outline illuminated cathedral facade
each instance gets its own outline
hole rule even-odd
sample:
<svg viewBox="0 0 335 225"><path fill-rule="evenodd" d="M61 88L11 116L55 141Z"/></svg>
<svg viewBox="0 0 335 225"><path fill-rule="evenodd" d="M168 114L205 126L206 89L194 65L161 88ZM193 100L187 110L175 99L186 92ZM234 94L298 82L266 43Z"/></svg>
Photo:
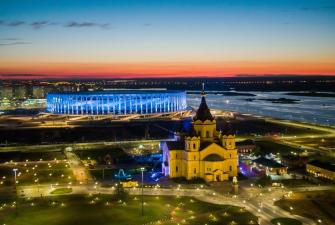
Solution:
<svg viewBox="0 0 335 225"><path fill-rule="evenodd" d="M208 182L215 182L228 180L231 177L237 176L238 170L238 155L235 143L235 134L227 123L225 129L221 132L216 130L216 121L207 105L205 96L206 96L204 89L201 93L201 103L192 122L192 131L182 137L177 141L170 141L163 143L163 160L162 171L164 175L173 178L183 177L189 180L200 178Z"/></svg>

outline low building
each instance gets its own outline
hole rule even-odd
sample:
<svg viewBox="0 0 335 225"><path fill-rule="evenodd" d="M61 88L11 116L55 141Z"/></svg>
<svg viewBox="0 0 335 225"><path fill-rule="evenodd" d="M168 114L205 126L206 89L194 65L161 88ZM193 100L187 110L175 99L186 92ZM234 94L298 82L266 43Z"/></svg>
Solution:
<svg viewBox="0 0 335 225"><path fill-rule="evenodd" d="M253 165L252 168L257 170L263 174L268 175L283 175L287 174L287 167L273 160L262 157L259 158L253 161Z"/></svg>
<svg viewBox="0 0 335 225"><path fill-rule="evenodd" d="M306 167L306 171L309 173L313 174L317 177L318 177L331 180L335 180L335 164L325 163L327 162L322 162L317 160L313 160L313 161L307 163Z"/></svg>
<svg viewBox="0 0 335 225"><path fill-rule="evenodd" d="M281 163L286 166L290 168L304 168L306 165L308 161L308 157L304 156L290 155L286 155L281 157Z"/></svg>
<svg viewBox="0 0 335 225"><path fill-rule="evenodd" d="M249 139L239 142L236 143L236 144L238 151L239 154L243 154L246 155L250 154L255 150L256 146L254 141Z"/></svg>

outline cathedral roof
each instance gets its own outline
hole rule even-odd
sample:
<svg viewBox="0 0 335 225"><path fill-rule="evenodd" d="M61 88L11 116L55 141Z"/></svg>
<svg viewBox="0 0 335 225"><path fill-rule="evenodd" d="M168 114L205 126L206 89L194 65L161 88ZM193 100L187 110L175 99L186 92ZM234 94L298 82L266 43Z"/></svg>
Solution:
<svg viewBox="0 0 335 225"><path fill-rule="evenodd" d="M191 130L187 136L192 137L198 137L199 136L196 132L193 126L191 129Z"/></svg>
<svg viewBox="0 0 335 225"><path fill-rule="evenodd" d="M184 150L185 146L184 142L180 141L167 141L166 143L168 147L169 150Z"/></svg>
<svg viewBox="0 0 335 225"><path fill-rule="evenodd" d="M214 143L215 142L203 141L200 143L200 151L206 148L210 145Z"/></svg>
<svg viewBox="0 0 335 225"><path fill-rule="evenodd" d="M202 95L201 102L199 107L194 118L193 119L194 121L199 120L203 122L207 120L208 120L212 121L214 118L210 112L210 110L208 106L207 105L206 100L204 95Z"/></svg>
<svg viewBox="0 0 335 225"><path fill-rule="evenodd" d="M235 135L235 132L231 126L229 122L225 122L223 129L221 133L223 134L221 135Z"/></svg>
<svg viewBox="0 0 335 225"><path fill-rule="evenodd" d="M204 83L202 83L202 90L200 94L202 96L201 98L201 102L194 118L192 119L195 121L199 120L203 122L207 120L208 120L212 121L214 118L210 112L210 110L208 106L207 105L205 97L206 95L204 88Z"/></svg>
<svg viewBox="0 0 335 225"><path fill-rule="evenodd" d="M207 155L203 160L204 161L221 161L225 160L219 155L215 154L209 154L211 155Z"/></svg>

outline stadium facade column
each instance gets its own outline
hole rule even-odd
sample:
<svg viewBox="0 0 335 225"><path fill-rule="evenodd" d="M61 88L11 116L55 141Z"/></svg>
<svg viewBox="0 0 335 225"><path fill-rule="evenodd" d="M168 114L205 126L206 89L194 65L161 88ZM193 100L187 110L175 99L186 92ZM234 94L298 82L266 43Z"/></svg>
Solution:
<svg viewBox="0 0 335 225"><path fill-rule="evenodd" d="M85 114L88 114L88 105L87 96L85 96L84 99L85 99L85 103L84 110Z"/></svg>
<svg viewBox="0 0 335 225"><path fill-rule="evenodd" d="M110 98L108 95L106 100L107 104L107 114L111 113L110 112Z"/></svg>
<svg viewBox="0 0 335 225"><path fill-rule="evenodd" d="M95 105L96 113L98 116L99 104L99 97L97 96L95 98L96 100L95 103L96 101Z"/></svg>
<svg viewBox="0 0 335 225"><path fill-rule="evenodd" d="M63 109L64 105L63 102L63 98L62 97L60 103L61 101L61 110L60 108L62 114L63 113Z"/></svg>
<svg viewBox="0 0 335 225"><path fill-rule="evenodd" d="M59 113L59 100L56 96L56 106L55 109L56 107L56 112ZM49 103L48 102L48 104L49 104Z"/></svg>
<svg viewBox="0 0 335 225"><path fill-rule="evenodd" d="M177 101L177 109L178 111L180 106L179 102L179 99L178 97L176 103Z"/></svg>
<svg viewBox="0 0 335 225"><path fill-rule="evenodd" d="M170 113L171 109L171 100L172 99L168 98L168 110Z"/></svg>
<svg viewBox="0 0 335 225"><path fill-rule="evenodd" d="M146 95L144 99L145 99L144 103L145 101L145 113L148 114L148 108L147 97Z"/></svg>
<svg viewBox="0 0 335 225"><path fill-rule="evenodd" d="M135 94L135 109L137 115L138 113L138 98Z"/></svg>
<svg viewBox="0 0 335 225"><path fill-rule="evenodd" d="M140 112L141 116L143 113L143 109L142 100L142 96L140 96Z"/></svg>
<svg viewBox="0 0 335 225"><path fill-rule="evenodd" d="M116 114L116 97L113 97L112 99L113 113Z"/></svg>
<svg viewBox="0 0 335 225"><path fill-rule="evenodd" d="M149 96L150 100L150 113L153 113L153 100L152 96Z"/></svg>
<svg viewBox="0 0 335 225"><path fill-rule="evenodd" d="M122 113L126 114L126 108L127 110L126 105L127 105L126 102L126 97L124 94L123 98L124 104L124 112Z"/></svg>
<svg viewBox="0 0 335 225"><path fill-rule="evenodd" d="M118 113L116 114L121 114L121 98L118 94Z"/></svg>
<svg viewBox="0 0 335 225"><path fill-rule="evenodd" d="M132 114L132 105L133 97L134 96L130 95L129 104L129 113Z"/></svg>
<svg viewBox="0 0 335 225"><path fill-rule="evenodd" d="M74 114L74 103L73 105L74 101L73 103L73 97L71 98L70 99L71 110L72 112L70 113Z"/></svg>

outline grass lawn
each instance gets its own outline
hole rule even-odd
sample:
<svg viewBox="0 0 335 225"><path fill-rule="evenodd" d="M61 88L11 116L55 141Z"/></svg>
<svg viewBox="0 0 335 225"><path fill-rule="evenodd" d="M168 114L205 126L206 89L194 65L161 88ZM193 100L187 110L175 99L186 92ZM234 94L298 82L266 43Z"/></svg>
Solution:
<svg viewBox="0 0 335 225"><path fill-rule="evenodd" d="M293 179L290 179L286 180L281 180L280 183L281 183L286 187L293 187L291 188L298 187L302 187L306 186L317 185L315 181L309 180Z"/></svg>
<svg viewBox="0 0 335 225"><path fill-rule="evenodd" d="M109 161L113 164L126 163L133 163L133 158L120 148L112 148L108 149L96 149L88 151L86 150L76 150L75 152L78 157L83 160L85 160L89 158L92 160L96 160L99 164L106 164L108 160Z"/></svg>
<svg viewBox="0 0 335 225"><path fill-rule="evenodd" d="M297 152L297 153L301 152L301 150L297 148L296 148L281 144L270 141L255 141L257 147L258 147L255 152L257 154L265 155L270 153L277 154L275 153L279 153L282 155L287 155L291 154L291 150L293 152Z"/></svg>
<svg viewBox="0 0 335 225"><path fill-rule="evenodd" d="M322 147L331 148L335 145L335 141L334 138L321 138L317 137L319 138L303 138L297 139L292 142L294 142L298 144L305 145L307 146L316 148L317 147Z"/></svg>
<svg viewBox="0 0 335 225"><path fill-rule="evenodd" d="M286 218L282 217L283 218L276 218L271 220L271 223L276 225L280 224L281 225L303 225L301 224L303 223L298 220L290 218Z"/></svg>
<svg viewBox="0 0 335 225"><path fill-rule="evenodd" d="M250 136L250 134L271 135L309 135L326 134L327 132L322 131L308 128L300 127L277 123L260 118L256 118L247 116L238 115L238 117L244 119L237 119L229 120L233 128L238 131L238 138L242 135ZM217 125L219 130L223 128L223 125L226 119L217 119Z"/></svg>
<svg viewBox="0 0 335 225"><path fill-rule="evenodd" d="M188 224L192 225L207 224L215 225L224 224L233 224L232 220L238 224L248 224L252 221L257 225L257 217L241 208L227 205L215 205L199 201L189 197L161 196L144 196L144 216L141 216L141 196L136 197L132 196L127 201L113 200L113 196L109 195L97 195L83 196L57 196L48 198L27 200L19 202L18 208L10 205L14 203L7 202L5 207L1 202L2 208L0 211L0 224L21 225L66 225L131 225L146 224L154 221L156 225L159 219L161 224L169 225L182 224Z"/></svg>
<svg viewBox="0 0 335 225"><path fill-rule="evenodd" d="M54 160L55 158L59 160L64 160L65 158L64 154L61 151L57 152L23 152L17 151L15 152L0 152L0 163L8 162L12 161L17 162L25 162L26 160L33 161L38 161L41 159L45 161Z"/></svg>
<svg viewBox="0 0 335 225"><path fill-rule="evenodd" d="M310 191L306 192L297 192L293 193L292 197L280 200L274 203L280 207L295 214L310 218L316 221L320 219L322 220L322 224L335 224L335 191ZM289 207L293 207L292 211Z"/></svg>
<svg viewBox="0 0 335 225"><path fill-rule="evenodd" d="M68 165L64 162L58 161L58 164L55 160L51 162L43 162L21 163L16 165L12 164L4 164L0 166L0 187L6 185L11 185L14 183L14 179L13 168L17 168L18 169L17 173L17 177L18 185L29 185L38 182L41 184L52 183L57 183L64 184L75 181L72 171Z"/></svg>
<svg viewBox="0 0 335 225"><path fill-rule="evenodd" d="M72 188L58 188L54 190L50 193L52 194L56 194L54 195L60 194L64 194L71 193L72 192Z"/></svg>

